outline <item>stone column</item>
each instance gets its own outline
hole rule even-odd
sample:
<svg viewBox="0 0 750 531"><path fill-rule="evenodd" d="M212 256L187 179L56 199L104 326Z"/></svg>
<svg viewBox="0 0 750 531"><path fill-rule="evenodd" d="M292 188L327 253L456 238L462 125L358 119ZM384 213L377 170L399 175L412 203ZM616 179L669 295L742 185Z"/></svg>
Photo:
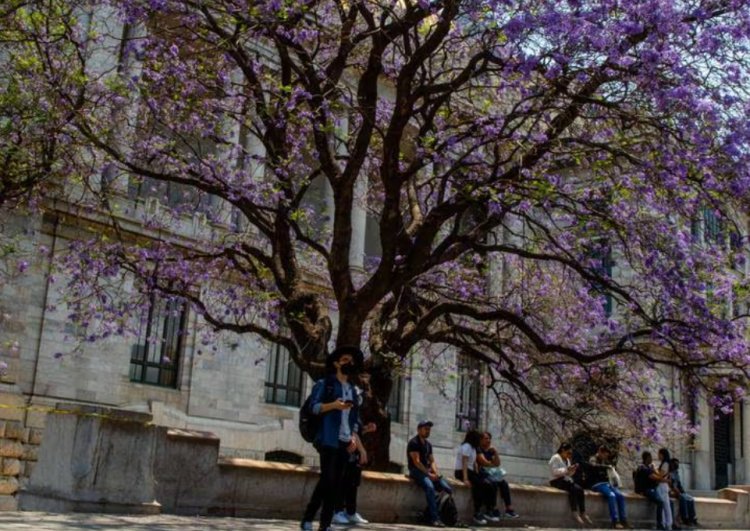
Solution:
<svg viewBox="0 0 750 531"><path fill-rule="evenodd" d="M712 444L712 418L711 409L706 398L702 393L698 400L698 405L697 418L699 430L695 437L695 449L693 453L692 488L699 490L711 490L713 481Z"/></svg>
<svg viewBox="0 0 750 531"><path fill-rule="evenodd" d="M742 410L742 441L743 471L743 476L741 484L746 485L750 485L750 398L745 398L741 404Z"/></svg>

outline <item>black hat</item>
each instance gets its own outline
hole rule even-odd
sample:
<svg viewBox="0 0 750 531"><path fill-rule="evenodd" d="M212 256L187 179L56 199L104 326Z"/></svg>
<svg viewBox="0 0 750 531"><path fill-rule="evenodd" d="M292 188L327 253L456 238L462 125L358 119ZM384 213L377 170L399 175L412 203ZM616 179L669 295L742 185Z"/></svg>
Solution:
<svg viewBox="0 0 750 531"><path fill-rule="evenodd" d="M423 420L418 423L417 428L419 429L423 427L431 427L434 425L432 421L428 420Z"/></svg>
<svg viewBox="0 0 750 531"><path fill-rule="evenodd" d="M364 355L359 347L351 345L345 345L337 348L329 354L326 360L326 367L329 371L333 369L333 363L345 355L352 355L354 363L357 367L362 368L364 361Z"/></svg>

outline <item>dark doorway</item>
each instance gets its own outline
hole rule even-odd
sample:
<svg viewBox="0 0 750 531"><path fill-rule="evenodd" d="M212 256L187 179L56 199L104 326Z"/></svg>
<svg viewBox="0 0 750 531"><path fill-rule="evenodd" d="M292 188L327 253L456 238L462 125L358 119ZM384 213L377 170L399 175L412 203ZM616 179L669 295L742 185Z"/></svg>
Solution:
<svg viewBox="0 0 750 531"><path fill-rule="evenodd" d="M718 412L715 412L714 425L714 443L715 489L720 489L725 488L730 484L729 467L733 460L733 415L729 415Z"/></svg>

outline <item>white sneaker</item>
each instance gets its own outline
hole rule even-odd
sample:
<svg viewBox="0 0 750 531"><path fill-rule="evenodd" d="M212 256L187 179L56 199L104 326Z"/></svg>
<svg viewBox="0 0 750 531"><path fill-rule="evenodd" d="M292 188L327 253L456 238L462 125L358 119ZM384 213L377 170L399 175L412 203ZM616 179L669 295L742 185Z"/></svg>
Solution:
<svg viewBox="0 0 750 531"><path fill-rule="evenodd" d="M340 511L336 513L335 513L332 520L332 523L337 524L343 525L347 525L350 524L350 519L348 515L347 515L345 511Z"/></svg>
<svg viewBox="0 0 750 531"><path fill-rule="evenodd" d="M369 521L363 518L359 513L352 514L354 515L347 514L348 522L352 524L367 524L370 522Z"/></svg>

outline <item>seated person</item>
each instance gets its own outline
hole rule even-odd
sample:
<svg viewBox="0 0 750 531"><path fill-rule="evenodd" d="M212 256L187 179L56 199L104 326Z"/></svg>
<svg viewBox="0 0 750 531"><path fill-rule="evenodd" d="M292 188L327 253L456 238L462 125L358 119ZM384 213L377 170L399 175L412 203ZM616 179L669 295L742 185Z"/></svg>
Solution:
<svg viewBox="0 0 750 531"><path fill-rule="evenodd" d="M417 427L417 435L408 442L407 449L407 457L409 476L424 490L427 502L429 523L434 527L445 527L439 517L436 492L441 491L452 492L451 486L439 475L433 454L432 447L428 440L433 424L430 420L422 420Z"/></svg>
<svg viewBox="0 0 750 531"><path fill-rule="evenodd" d="M676 457L670 460L670 495L679 501L679 511L680 519L683 525L698 525L695 507L695 500L691 495L687 494L682 484L679 472L679 461Z"/></svg>
<svg viewBox="0 0 750 531"><path fill-rule="evenodd" d="M595 492L602 494L608 502L608 506L612 527L616 529L622 529L627 527L627 522L624 495L620 492L618 488L610 483L610 471L614 469L610 460L611 454L609 449L605 446L599 446L597 452L591 459L586 470L589 480L590 489Z"/></svg>
<svg viewBox="0 0 750 531"><path fill-rule="evenodd" d="M566 442L562 442L559 447L557 453L552 456L548 464L550 472L550 484L551 486L568 492L569 501L572 518L580 525L592 523L590 519L586 514L584 488L573 479L579 469L578 464L572 464L571 460L573 452L572 445Z"/></svg>
<svg viewBox="0 0 750 531"><path fill-rule="evenodd" d="M484 432L481 437L479 450L477 453L477 462L480 468L480 476L485 477L494 490L499 492L503 500L505 508L505 516L508 518L517 518L520 516L513 510L510 489L506 479L498 475L501 470L501 460L498 452L492 445L492 435L488 432ZM499 521L501 514L497 507L497 496L494 492L488 503L487 510L487 519L491 521Z"/></svg>
<svg viewBox="0 0 750 531"><path fill-rule="evenodd" d="M642 463L633 473L635 492L644 496L651 501L656 504L656 511L657 529L664 529L663 519L664 507L664 502L657 492L657 488L661 480L661 477L654 466L651 452L645 451L642 454Z"/></svg>
<svg viewBox="0 0 750 531"><path fill-rule="evenodd" d="M479 474L479 467L477 463L477 452L480 446L481 434L475 430L468 430L465 435L463 443L458 447L454 472L455 478L463 482L466 486L471 488L474 511L473 522L478 525L485 525L488 520L481 511L482 505L490 505L496 497L496 491L490 482ZM491 521L496 521L493 516Z"/></svg>

